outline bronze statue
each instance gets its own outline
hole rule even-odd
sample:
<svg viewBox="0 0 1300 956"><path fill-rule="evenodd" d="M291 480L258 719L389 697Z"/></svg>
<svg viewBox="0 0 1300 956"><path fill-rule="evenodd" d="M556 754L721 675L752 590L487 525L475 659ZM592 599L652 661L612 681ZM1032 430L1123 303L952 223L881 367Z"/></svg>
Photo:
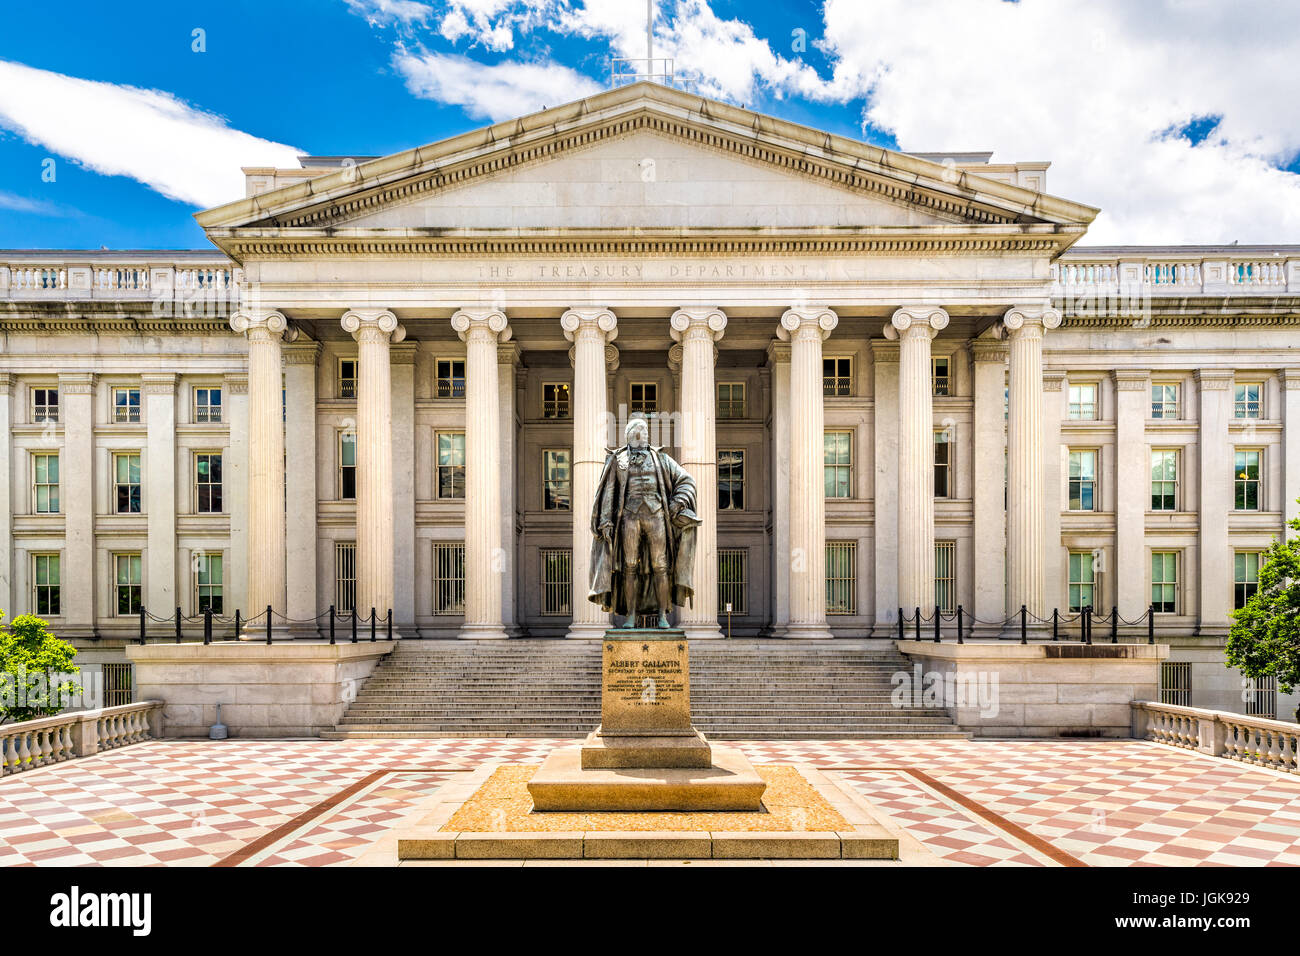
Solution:
<svg viewBox="0 0 1300 956"><path fill-rule="evenodd" d="M696 486L689 474L659 447L650 447L648 423L642 418L632 418L625 430L626 444L609 452L597 488L592 518L593 541L589 600L606 610L627 616L623 628L635 628L638 614L657 614L659 628L669 627L667 615L673 606L686 606L693 598L693 569L696 529L701 522L696 513Z"/></svg>

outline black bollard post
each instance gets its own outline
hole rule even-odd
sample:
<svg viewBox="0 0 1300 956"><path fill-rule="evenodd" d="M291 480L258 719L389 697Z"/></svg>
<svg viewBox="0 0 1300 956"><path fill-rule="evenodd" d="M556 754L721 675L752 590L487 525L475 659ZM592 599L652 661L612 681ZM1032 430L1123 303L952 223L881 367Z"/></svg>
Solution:
<svg viewBox="0 0 1300 956"><path fill-rule="evenodd" d="M376 609L372 606L370 617L370 638L371 642L375 642L376 638Z"/></svg>
<svg viewBox="0 0 1300 956"><path fill-rule="evenodd" d="M182 642L182 621L181 608L176 606L175 611L175 643L178 644Z"/></svg>
<svg viewBox="0 0 1300 956"><path fill-rule="evenodd" d="M211 608L207 607L204 611L204 645L210 645L212 640L212 615Z"/></svg>
<svg viewBox="0 0 1300 956"><path fill-rule="evenodd" d="M1118 623L1119 619L1117 606L1112 606L1111 625L1111 643L1115 645L1118 641Z"/></svg>
<svg viewBox="0 0 1300 956"><path fill-rule="evenodd" d="M268 645L272 644L272 606L267 604L266 611L266 642Z"/></svg>
<svg viewBox="0 0 1300 956"><path fill-rule="evenodd" d="M387 640L392 641L393 639L392 614L392 609L390 608L387 613L387 621L386 625L387 633Z"/></svg>
<svg viewBox="0 0 1300 956"><path fill-rule="evenodd" d="M1154 605L1149 605L1147 619L1148 617L1148 644L1154 644Z"/></svg>
<svg viewBox="0 0 1300 956"><path fill-rule="evenodd" d="M1084 625L1085 624L1083 633L1085 644L1092 645L1092 623L1093 607L1089 604L1085 609Z"/></svg>
<svg viewBox="0 0 1300 956"><path fill-rule="evenodd" d="M335 606L331 605L329 609L329 630L330 638L329 643L333 646L336 642L336 634L335 630L336 626L335 615Z"/></svg>
<svg viewBox="0 0 1300 956"><path fill-rule="evenodd" d="M1021 644L1027 644L1027 606L1022 604L1020 611L1020 618Z"/></svg>
<svg viewBox="0 0 1300 956"><path fill-rule="evenodd" d="M914 608L915 618L915 639L919 642L921 639L921 618L919 606Z"/></svg>
<svg viewBox="0 0 1300 956"><path fill-rule="evenodd" d="M957 643L964 644L963 627L964 629L964 611L963 606L959 604L956 611L957 619Z"/></svg>
<svg viewBox="0 0 1300 956"><path fill-rule="evenodd" d="M237 608L234 617L234 638L237 642L241 639L242 625L242 615L241 610Z"/></svg>
<svg viewBox="0 0 1300 956"><path fill-rule="evenodd" d="M139 609L139 643L142 645L146 644L146 608L142 605Z"/></svg>
<svg viewBox="0 0 1300 956"><path fill-rule="evenodd" d="M898 607L898 640L905 640L905 620L902 607Z"/></svg>
<svg viewBox="0 0 1300 956"><path fill-rule="evenodd" d="M355 644L358 640L357 633L357 616L355 606L353 606L351 618L351 643Z"/></svg>
<svg viewBox="0 0 1300 956"><path fill-rule="evenodd" d="M1053 608L1052 625L1052 641L1054 642L1058 641L1059 625L1059 608Z"/></svg>
<svg viewBox="0 0 1300 956"><path fill-rule="evenodd" d="M934 620L934 642L937 643L941 642L941 613L940 608L936 605Z"/></svg>

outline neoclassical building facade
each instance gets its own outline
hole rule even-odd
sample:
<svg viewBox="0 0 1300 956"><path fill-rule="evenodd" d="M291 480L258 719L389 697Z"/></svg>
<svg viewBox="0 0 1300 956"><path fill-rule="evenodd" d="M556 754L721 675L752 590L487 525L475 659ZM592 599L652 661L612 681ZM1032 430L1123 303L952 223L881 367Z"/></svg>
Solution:
<svg viewBox="0 0 1300 956"><path fill-rule="evenodd" d="M283 636L319 637L330 611L387 614L403 638L597 637L609 619L586 599L592 494L606 453L636 414L697 480L701 519L694 602L676 615L691 636L887 639L897 635L899 609L961 614L976 637L1003 634L1022 605L1034 620L1118 613L1124 636L1145 638L1150 610L1158 639L1172 644L1169 699L1242 710L1240 677L1221 666L1230 613L1257 582L1259 555L1297 513L1300 477L1300 247L1079 247L1097 210L1046 192L1046 163L992 164L986 154L899 154L644 82L391 156L304 158L299 170L247 169L247 197L197 215L216 252L0 251L0 607L44 615L91 660L117 661L147 608L150 633L171 634L170 615L254 616L270 605Z"/></svg>

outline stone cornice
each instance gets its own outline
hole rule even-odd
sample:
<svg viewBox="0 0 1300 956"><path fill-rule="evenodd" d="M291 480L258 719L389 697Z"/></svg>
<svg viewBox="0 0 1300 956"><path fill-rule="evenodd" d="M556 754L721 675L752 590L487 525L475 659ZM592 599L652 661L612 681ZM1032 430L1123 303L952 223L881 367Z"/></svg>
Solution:
<svg viewBox="0 0 1300 956"><path fill-rule="evenodd" d="M771 366L782 363L787 364L791 361L791 347L788 341L778 339L770 340L766 348L766 353L768 366Z"/></svg>
<svg viewBox="0 0 1300 956"><path fill-rule="evenodd" d="M291 344L283 346L283 361L285 365L316 365L322 350L322 346L319 342L311 341L306 341L299 343Z"/></svg>
<svg viewBox="0 0 1300 956"><path fill-rule="evenodd" d="M403 341L389 344L390 365L415 365L418 348L417 342Z"/></svg>
<svg viewBox="0 0 1300 956"><path fill-rule="evenodd" d="M1043 389L1046 391L1061 391L1064 383L1068 375L1067 371L1051 369L1043 371Z"/></svg>
<svg viewBox="0 0 1300 956"><path fill-rule="evenodd" d="M1139 315L1067 315L1063 321L1063 327L1073 329L1217 328L1221 329L1291 327L1300 326L1300 309L1288 304L1283 310L1273 313L1219 313L1200 312L1190 313L1172 312L1166 313L1156 312Z"/></svg>
<svg viewBox="0 0 1300 956"><path fill-rule="evenodd" d="M77 394L94 394L96 374L88 372L65 372L58 375L59 389L62 395Z"/></svg>
<svg viewBox="0 0 1300 956"><path fill-rule="evenodd" d="M1194 371L1194 378L1200 388L1204 390L1226 390L1233 385L1236 375L1235 371L1230 369L1198 369Z"/></svg>
<svg viewBox="0 0 1300 956"><path fill-rule="evenodd" d="M991 363L1006 363L1009 355L1009 347L1005 342L995 340L975 339L971 341L972 360L978 363L986 362Z"/></svg>
<svg viewBox="0 0 1300 956"><path fill-rule="evenodd" d="M900 355L900 346L898 340L879 339L869 339L868 344L875 364L898 364Z"/></svg>
<svg viewBox="0 0 1300 956"><path fill-rule="evenodd" d="M1287 368L1279 370L1279 380L1284 390L1300 390L1300 368Z"/></svg>
<svg viewBox="0 0 1300 956"><path fill-rule="evenodd" d="M174 395L179 375L173 372L145 372L140 375L143 392L147 394L153 394Z"/></svg>
<svg viewBox="0 0 1300 956"><path fill-rule="evenodd" d="M1144 369L1114 369L1111 374L1117 391L1143 391L1149 387L1151 375L1149 371Z"/></svg>

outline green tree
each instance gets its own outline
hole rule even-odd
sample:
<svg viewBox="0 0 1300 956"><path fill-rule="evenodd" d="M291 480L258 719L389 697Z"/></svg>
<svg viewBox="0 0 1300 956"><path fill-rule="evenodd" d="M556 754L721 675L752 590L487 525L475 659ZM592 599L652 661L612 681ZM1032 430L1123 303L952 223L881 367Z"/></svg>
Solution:
<svg viewBox="0 0 1300 956"><path fill-rule="evenodd" d="M11 721L23 721L58 714L69 696L81 692L81 687L69 676L80 669L72 662L77 652L71 644L54 636L43 619L30 615L17 616L7 626L3 624L3 611L0 611L0 724Z"/></svg>
<svg viewBox="0 0 1300 956"><path fill-rule="evenodd" d="M1280 690L1289 694L1300 682L1300 536L1289 540L1275 541L1264 554L1256 593L1249 598L1244 607L1233 612L1233 622L1226 649L1226 665L1239 668L1249 678L1275 676ZM1300 531L1300 518L1289 523L1293 529ZM1300 722L1300 707L1295 718Z"/></svg>

